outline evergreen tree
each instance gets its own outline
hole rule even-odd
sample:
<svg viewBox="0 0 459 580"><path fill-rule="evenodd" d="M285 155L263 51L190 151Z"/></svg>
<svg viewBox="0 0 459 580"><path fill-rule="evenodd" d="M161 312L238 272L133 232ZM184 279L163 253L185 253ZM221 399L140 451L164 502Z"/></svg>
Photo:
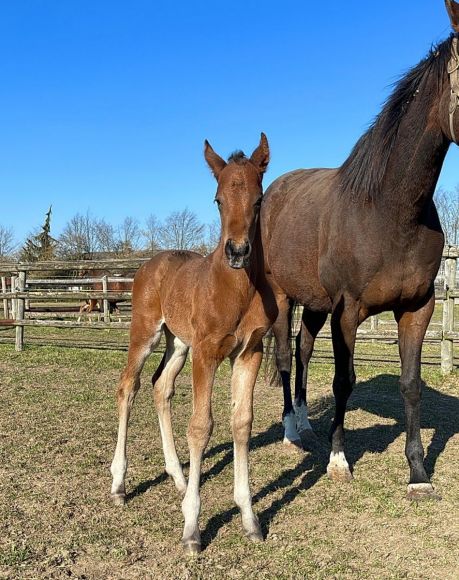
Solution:
<svg viewBox="0 0 459 580"><path fill-rule="evenodd" d="M48 261L54 259L56 243L56 240L51 235L51 221L52 207L51 205L46 215L45 221L38 234L32 235L27 239L21 251L20 260L25 262Z"/></svg>

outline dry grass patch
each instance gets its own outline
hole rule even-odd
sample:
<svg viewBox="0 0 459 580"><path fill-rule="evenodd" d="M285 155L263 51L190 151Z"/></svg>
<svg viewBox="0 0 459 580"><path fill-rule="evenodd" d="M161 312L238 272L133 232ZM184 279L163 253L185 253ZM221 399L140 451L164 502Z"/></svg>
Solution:
<svg viewBox="0 0 459 580"><path fill-rule="evenodd" d="M261 545L250 544L242 535L241 521L232 501L232 467L228 367L224 365L218 376L214 399L215 430L206 456L203 473L201 529L206 549L196 561L183 557L180 542L182 525L181 500L171 480L165 476L159 433L149 381L155 361L149 362L134 410L129 437L128 505L119 510L109 503L110 476L109 467L114 449L117 427L114 390L126 353L31 347L17 355L10 346L0 345L0 376L2 395L0 421L0 576L6 578L250 578L457 578L459 536L457 508L459 504L458 375L443 379L435 368L426 368L422 434L427 453L427 465L443 501L415 504L405 501L408 470L404 457L403 408L393 367L358 367L359 383L349 404L347 449L356 474L353 484L332 484L325 475L328 452L327 433L333 411L330 393L332 366L314 363L311 370L310 407L316 436L308 439L305 453L289 453L281 446L281 392L265 386L261 379L257 386L254 430L251 445L251 477L255 506L267 540ZM191 407L189 365L179 380L174 405L174 417L179 456L187 462L186 429Z"/></svg>

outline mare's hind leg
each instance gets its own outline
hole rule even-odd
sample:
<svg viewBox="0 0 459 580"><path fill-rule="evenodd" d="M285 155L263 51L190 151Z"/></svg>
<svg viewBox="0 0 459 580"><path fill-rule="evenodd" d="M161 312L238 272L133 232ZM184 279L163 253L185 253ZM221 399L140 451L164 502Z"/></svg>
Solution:
<svg viewBox="0 0 459 580"><path fill-rule="evenodd" d="M284 437L283 442L286 445L302 449L301 439L296 427L296 421L291 392L291 371L292 361L291 332L292 304L286 296L276 297L278 309L278 315L272 329L275 339L275 348L276 366L281 378L283 392L284 404L282 418L284 429Z"/></svg>
<svg viewBox="0 0 459 580"><path fill-rule="evenodd" d="M118 438L115 452L111 467L111 471L113 478L111 490L111 496L115 504L123 505L125 501L125 476L127 468L126 448L128 424L130 413L135 397L140 386L140 374L147 358L158 343L161 336L162 320L150 321L140 317L137 319L133 318L131 326L131 337L128 355L128 362L122 373L118 386L117 395L119 418Z"/></svg>
<svg viewBox="0 0 459 580"><path fill-rule="evenodd" d="M165 460L165 467L166 471L173 479L178 490L184 495L187 485L176 450L173 434L171 418L171 401L174 394L174 389L176 377L182 369L185 363L188 351L188 347L170 332L166 326L165 330L167 346L166 351L160 366L157 370L152 379L154 390L154 399L158 415Z"/></svg>
<svg viewBox="0 0 459 580"><path fill-rule="evenodd" d="M308 367L313 351L315 339L325 323L328 315L326 312L313 312L304 308L303 311L300 331L296 338L295 360L296 362L294 410L295 410L297 428L299 433L312 429L308 418L307 401L307 385Z"/></svg>
<svg viewBox="0 0 459 580"><path fill-rule="evenodd" d="M347 401L351 393L356 380L353 362L355 342L358 323L358 303L342 296L334 308L331 321L333 346L335 362L335 374L333 384L333 389L335 400L335 415L330 432L332 447L329 463L327 467L327 474L333 481L352 481L352 475L344 451L344 423Z"/></svg>
<svg viewBox="0 0 459 580"><path fill-rule="evenodd" d="M402 367L400 381L400 386L405 405L406 427L406 442L405 451L410 469L410 479L408 487L408 499L419 499L425 497L433 497L437 498L424 467L424 451L421 440L420 431L420 407L422 382L420 373L421 369L421 353L423 340L435 306L435 298L433 292L427 302L418 311L410 312L400 310L395 312L396 319L398 323L399 341L399 349Z"/></svg>

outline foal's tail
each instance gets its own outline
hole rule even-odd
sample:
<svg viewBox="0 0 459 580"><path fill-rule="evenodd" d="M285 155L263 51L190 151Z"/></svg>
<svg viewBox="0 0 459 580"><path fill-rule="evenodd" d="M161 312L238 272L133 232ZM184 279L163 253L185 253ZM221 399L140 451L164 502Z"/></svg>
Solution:
<svg viewBox="0 0 459 580"><path fill-rule="evenodd" d="M272 328L264 339L264 350L265 354L263 371L264 375L265 383L270 386L281 387L281 376L277 364L276 356L277 344L276 338ZM299 310L301 305L297 302L291 301L287 316L288 330L288 337L291 342L294 336L293 331L293 323L298 317Z"/></svg>

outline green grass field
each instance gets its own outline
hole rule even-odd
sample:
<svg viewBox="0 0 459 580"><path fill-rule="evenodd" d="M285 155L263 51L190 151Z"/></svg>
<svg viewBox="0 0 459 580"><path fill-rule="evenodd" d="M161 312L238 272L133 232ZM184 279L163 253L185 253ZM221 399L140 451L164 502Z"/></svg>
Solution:
<svg viewBox="0 0 459 580"><path fill-rule="evenodd" d="M333 372L329 363L314 362L311 367L310 410L316 436L307 439L304 453L286 451L281 442L281 391L266 386L261 376L257 385L254 429L251 444L251 479L254 502L266 538L264 544L251 544L243 537L240 518L232 500L232 453L231 449L229 367L225 363L218 374L214 392L215 430L206 455L203 471L201 528L205 549L198 559L190 560L182 554L180 539L182 528L181 500L171 480L164 474L161 444L149 378L159 356L154 355L146 368L132 417L128 453L130 464L127 480L129 500L124 508L114 508L109 501L110 481L109 467L114 449L117 425L114 390L127 353L123 352L30 346L22 353L15 353L11 345L0 345L0 378L2 397L0 420L0 577L5 578L336 578L457 578L459 557L459 437L459 375L443 378L436 366L425 365L423 374L426 384L423 403L422 436L426 452L426 463L436 489L443 497L441 502L409 503L405 498L408 470L404 455L403 408L398 388L397 365L358 365L358 382L347 413L347 455L355 470L352 484L333 484L325 475L329 449L326 437L333 410L330 386ZM174 419L178 451L183 463L187 462L186 428L191 408L190 369L188 363L178 382L174 405Z"/></svg>

